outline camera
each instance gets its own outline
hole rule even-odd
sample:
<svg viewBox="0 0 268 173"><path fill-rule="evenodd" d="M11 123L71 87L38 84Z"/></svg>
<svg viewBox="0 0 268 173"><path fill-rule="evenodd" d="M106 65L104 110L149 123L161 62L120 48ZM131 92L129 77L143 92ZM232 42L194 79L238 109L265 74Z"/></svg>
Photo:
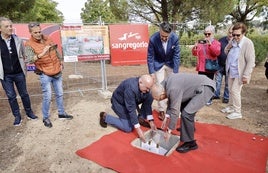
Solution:
<svg viewBox="0 0 268 173"><path fill-rule="evenodd" d="M57 44L52 45L50 46L50 50L58 49L57 48Z"/></svg>
<svg viewBox="0 0 268 173"><path fill-rule="evenodd" d="M201 44L206 44L207 42L207 40L198 40L198 43Z"/></svg>

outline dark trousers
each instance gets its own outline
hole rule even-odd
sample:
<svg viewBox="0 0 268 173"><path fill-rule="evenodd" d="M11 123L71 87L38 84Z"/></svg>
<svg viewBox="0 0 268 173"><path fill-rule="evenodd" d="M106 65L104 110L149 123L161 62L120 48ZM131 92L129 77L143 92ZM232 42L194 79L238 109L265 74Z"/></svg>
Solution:
<svg viewBox="0 0 268 173"><path fill-rule="evenodd" d="M22 72L23 73L13 74L5 74L4 76L4 80L1 80L2 85L8 98L9 104L11 108L12 112L15 117L17 116L21 116L19 106L17 100L17 95L14 87L14 83L20 96L24 107L24 109L27 115L29 115L33 114L31 107L31 104L28 92L27 93L26 83L26 79L24 73Z"/></svg>
<svg viewBox="0 0 268 173"><path fill-rule="evenodd" d="M198 93L198 94L191 99L181 104L181 119L180 123L181 131L180 140L183 142L189 142L194 140L195 122L195 120L194 122L196 112L204 106L205 106L209 99L213 96L214 92L214 89L209 86L204 86L202 90L201 88Z"/></svg>

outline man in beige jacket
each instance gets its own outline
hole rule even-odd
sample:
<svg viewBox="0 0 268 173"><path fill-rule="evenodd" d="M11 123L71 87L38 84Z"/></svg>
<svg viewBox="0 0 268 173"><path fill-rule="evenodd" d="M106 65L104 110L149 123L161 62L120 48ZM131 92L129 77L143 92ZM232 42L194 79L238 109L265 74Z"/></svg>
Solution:
<svg viewBox="0 0 268 173"><path fill-rule="evenodd" d="M253 43L250 39L245 36L247 29L245 24L239 22L235 24L232 30L233 40L229 42L225 49L225 53L227 54L226 67L226 71L228 78L229 89L230 95L230 101L228 106L221 111L228 114L225 118L232 119L242 118L241 107L241 92L243 84L248 84L250 80L252 71L255 66L255 52Z"/></svg>

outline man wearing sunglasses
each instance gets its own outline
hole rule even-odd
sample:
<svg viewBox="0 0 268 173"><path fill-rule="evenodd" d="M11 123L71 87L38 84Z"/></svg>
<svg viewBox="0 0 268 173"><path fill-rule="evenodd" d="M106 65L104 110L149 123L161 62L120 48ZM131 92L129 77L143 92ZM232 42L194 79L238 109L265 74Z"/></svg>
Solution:
<svg viewBox="0 0 268 173"><path fill-rule="evenodd" d="M26 77L25 54L24 45L22 40L12 33L13 29L12 27L12 23L10 19L4 17L0 17L0 34L1 32L0 39L0 77L1 83L6 94L13 114L15 118L13 125L18 127L21 123L21 116L18 101L17 103L16 92L14 87L15 85L21 98L25 111L27 115L28 119L37 119L38 117L34 115L31 106L30 98L27 91L26 82Z"/></svg>
<svg viewBox="0 0 268 173"><path fill-rule="evenodd" d="M216 60L218 55L220 55L221 47L221 43L217 40L214 37L215 30L214 26L210 25L206 27L204 31L204 36L205 36L203 40L199 40L197 41L192 49L192 54L198 58L197 62L196 69L200 75L205 75L209 78L213 80L214 78L214 73L216 72L209 71L205 69L205 63L206 59ZM210 100L207 104L207 105L211 105L212 103L212 99L210 99Z"/></svg>
<svg viewBox="0 0 268 173"><path fill-rule="evenodd" d="M26 54L29 62L35 63L36 69L36 73L40 76L40 80L43 94L42 107L43 118L43 122L45 126L51 128L52 124L49 118L50 117L49 113L52 93L51 88L52 84L55 92L56 101L58 109L58 117L62 119L72 119L73 117L72 115L68 115L65 111L63 101L62 73L62 56L58 53L57 49L57 45L53 43L53 41L48 37L42 34L41 27L39 23L28 23L28 27L31 37L25 44L26 48Z"/></svg>
<svg viewBox="0 0 268 173"><path fill-rule="evenodd" d="M231 119L235 119L242 118L241 107L241 91L244 84L248 84L250 80L252 71L255 66L255 51L253 42L245 36L247 29L246 25L242 23L238 22L233 26L232 31L233 41L228 44L225 49L225 53L227 54L226 66L226 70L228 77L228 81L230 98L229 105L221 111L228 114L225 118Z"/></svg>

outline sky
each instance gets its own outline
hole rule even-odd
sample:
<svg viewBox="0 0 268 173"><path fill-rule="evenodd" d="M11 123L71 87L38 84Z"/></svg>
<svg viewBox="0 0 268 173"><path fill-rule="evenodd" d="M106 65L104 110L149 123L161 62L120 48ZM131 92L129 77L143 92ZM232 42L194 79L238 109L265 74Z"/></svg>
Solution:
<svg viewBox="0 0 268 173"><path fill-rule="evenodd" d="M59 10L63 13L64 17L64 23L82 23L80 16L81 10L84 6L85 2L87 2L87 0L53 0L58 3L57 8Z"/></svg>

